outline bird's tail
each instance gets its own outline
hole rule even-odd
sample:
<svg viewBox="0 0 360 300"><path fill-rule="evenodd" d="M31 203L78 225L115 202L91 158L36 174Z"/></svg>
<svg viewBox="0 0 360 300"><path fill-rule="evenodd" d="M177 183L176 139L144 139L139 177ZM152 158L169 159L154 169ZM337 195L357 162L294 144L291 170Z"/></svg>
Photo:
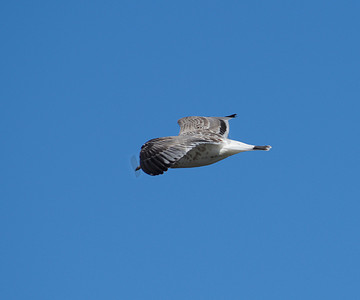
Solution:
<svg viewBox="0 0 360 300"><path fill-rule="evenodd" d="M255 146L254 145L253 150L262 150L269 151L272 147L269 145L265 145L267 146Z"/></svg>

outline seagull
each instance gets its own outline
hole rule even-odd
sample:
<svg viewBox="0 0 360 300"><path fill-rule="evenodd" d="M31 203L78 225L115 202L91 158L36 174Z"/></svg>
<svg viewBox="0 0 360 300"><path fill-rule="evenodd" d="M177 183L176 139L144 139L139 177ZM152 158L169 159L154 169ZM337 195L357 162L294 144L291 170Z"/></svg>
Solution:
<svg viewBox="0 0 360 300"><path fill-rule="evenodd" d="M178 120L180 131L178 136L173 136L157 138L149 140L141 147L140 156L140 166L136 167L136 171L141 170L148 174L153 176L162 174L170 168L189 168L209 165L217 162L237 153L255 150L263 150L267 151L271 149L270 145L262 146L256 146L247 144L234 140L228 139L229 129L229 120L235 118L236 114L223 117L211 117L191 116L182 118Z"/></svg>

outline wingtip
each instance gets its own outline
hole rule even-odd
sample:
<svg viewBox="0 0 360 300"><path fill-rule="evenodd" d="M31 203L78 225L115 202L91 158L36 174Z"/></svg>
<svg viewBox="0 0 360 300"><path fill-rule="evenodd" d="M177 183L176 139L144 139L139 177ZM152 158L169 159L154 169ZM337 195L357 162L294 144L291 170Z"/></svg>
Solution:
<svg viewBox="0 0 360 300"><path fill-rule="evenodd" d="M238 114L233 114L225 117L231 118L235 118L237 115Z"/></svg>

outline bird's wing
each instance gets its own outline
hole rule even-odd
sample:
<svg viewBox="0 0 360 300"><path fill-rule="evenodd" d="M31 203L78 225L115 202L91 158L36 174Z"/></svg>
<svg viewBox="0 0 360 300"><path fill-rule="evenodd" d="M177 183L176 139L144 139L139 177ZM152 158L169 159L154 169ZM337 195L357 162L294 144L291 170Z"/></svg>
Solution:
<svg viewBox="0 0 360 300"><path fill-rule="evenodd" d="M180 129L179 136L184 135L188 135L201 134L205 135L212 134L217 134L227 138L229 133L229 124L228 120L233 118L237 115L235 114L229 116L223 117L203 117L195 116L185 117L178 120L178 124L180 125Z"/></svg>
<svg viewBox="0 0 360 300"><path fill-rule="evenodd" d="M212 143L220 143L222 140L218 138L205 137L199 136L174 136L170 137L163 137L150 140L141 147L140 156L140 165L142 170L149 175L159 175L165 172L192 149L201 144Z"/></svg>

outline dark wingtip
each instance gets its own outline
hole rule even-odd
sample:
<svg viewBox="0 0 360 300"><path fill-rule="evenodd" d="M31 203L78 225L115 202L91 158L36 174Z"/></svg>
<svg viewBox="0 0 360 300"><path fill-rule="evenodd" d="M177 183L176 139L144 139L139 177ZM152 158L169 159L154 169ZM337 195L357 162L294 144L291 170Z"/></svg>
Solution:
<svg viewBox="0 0 360 300"><path fill-rule="evenodd" d="M263 150L267 151L271 149L271 146L267 145L265 146L254 146L253 150Z"/></svg>
<svg viewBox="0 0 360 300"><path fill-rule="evenodd" d="M238 114L233 114L225 117L231 118L235 118L237 115Z"/></svg>

